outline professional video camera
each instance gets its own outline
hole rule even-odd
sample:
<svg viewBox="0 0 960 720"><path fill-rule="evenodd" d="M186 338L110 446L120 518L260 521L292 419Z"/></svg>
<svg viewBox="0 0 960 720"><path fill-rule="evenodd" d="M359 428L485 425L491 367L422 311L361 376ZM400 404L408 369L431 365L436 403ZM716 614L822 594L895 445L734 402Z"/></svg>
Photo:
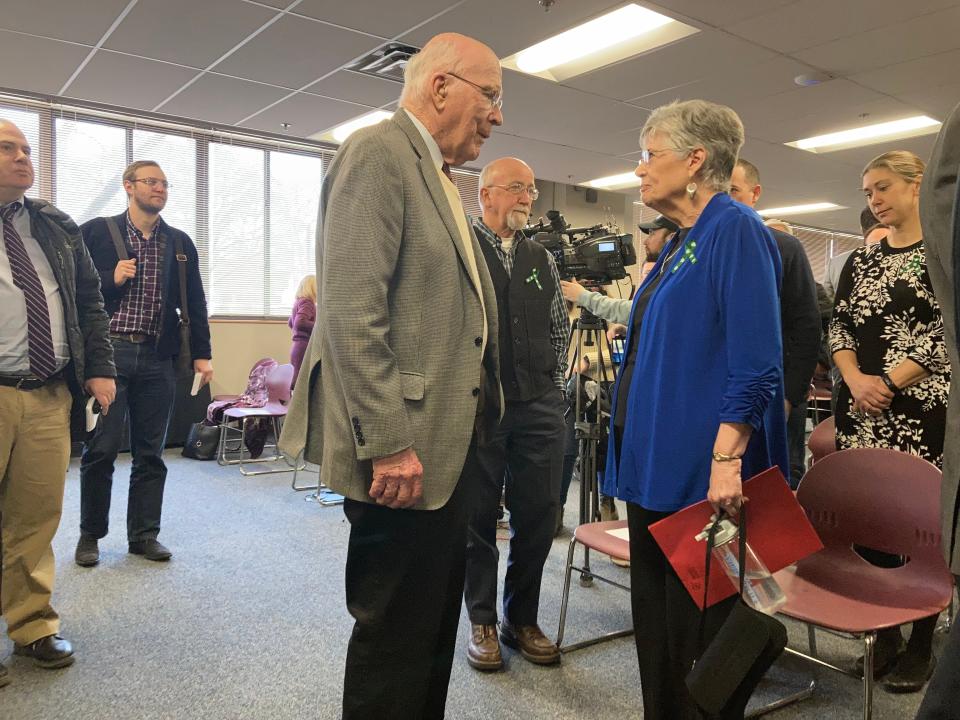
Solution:
<svg viewBox="0 0 960 720"><path fill-rule="evenodd" d="M522 231L525 236L530 237L541 244L554 256L560 277L564 279L576 278L605 284L626 277L627 273L625 268L638 262L632 242L632 234L620 235L607 224L581 228L570 228L558 210L549 210L547 214L548 223L541 219L538 224L526 227Z"/></svg>

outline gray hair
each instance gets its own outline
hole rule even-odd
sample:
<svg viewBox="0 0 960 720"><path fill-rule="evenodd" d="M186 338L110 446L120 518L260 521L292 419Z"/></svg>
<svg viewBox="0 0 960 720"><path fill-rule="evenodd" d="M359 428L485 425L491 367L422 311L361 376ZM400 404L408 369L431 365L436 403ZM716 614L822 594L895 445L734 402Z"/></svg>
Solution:
<svg viewBox="0 0 960 720"><path fill-rule="evenodd" d="M648 118L640 134L641 146L652 133L661 133L668 138L674 150L681 153L688 153L699 147L705 148L707 156L699 172L702 182L718 192L725 192L729 190L731 176L744 140L743 124L737 114L729 107L702 100L682 101L678 101L656 108Z"/></svg>
<svg viewBox="0 0 960 720"><path fill-rule="evenodd" d="M404 69L404 84L398 106L407 108L421 106L429 101L430 91L426 80L436 72L460 72L460 53L452 40L444 37L436 37L426 44L424 48L410 58Z"/></svg>

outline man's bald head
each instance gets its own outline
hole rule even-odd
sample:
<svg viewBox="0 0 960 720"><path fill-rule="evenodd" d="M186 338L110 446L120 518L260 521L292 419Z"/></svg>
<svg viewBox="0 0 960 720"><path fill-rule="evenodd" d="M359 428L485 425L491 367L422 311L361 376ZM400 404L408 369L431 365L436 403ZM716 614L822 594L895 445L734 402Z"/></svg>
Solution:
<svg viewBox="0 0 960 720"><path fill-rule="evenodd" d="M0 118L0 204L6 204L19 199L34 184L34 170L31 158L31 148L20 128L8 120Z"/></svg>
<svg viewBox="0 0 960 720"><path fill-rule="evenodd" d="M479 178L480 182L479 200L483 213L483 222L502 237L512 234L526 225L532 210L535 176L531 168L524 161L511 157L505 157L493 161L483 168Z"/></svg>
<svg viewBox="0 0 960 720"><path fill-rule="evenodd" d="M493 125L501 125L503 120L499 105L502 88L502 75L498 58L490 48L476 40L456 33L444 33L433 38L407 63L400 105L419 120L439 145L444 161L453 166L477 159L481 145L491 133Z"/></svg>

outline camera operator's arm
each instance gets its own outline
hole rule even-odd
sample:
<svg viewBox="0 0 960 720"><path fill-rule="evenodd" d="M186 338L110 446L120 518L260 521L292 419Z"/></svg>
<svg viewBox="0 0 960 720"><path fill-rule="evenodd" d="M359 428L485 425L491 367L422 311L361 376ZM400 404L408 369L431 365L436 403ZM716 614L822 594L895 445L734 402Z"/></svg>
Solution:
<svg viewBox="0 0 960 720"><path fill-rule="evenodd" d="M595 315L609 321L624 324L628 322L632 305L632 300L611 298L599 292L588 291L575 281L560 281L560 283L564 298L586 309Z"/></svg>
<svg viewBox="0 0 960 720"><path fill-rule="evenodd" d="M555 383L564 395L566 391L565 378L567 367L567 344L569 336L569 320L561 288L561 280L553 257L547 253L551 274L557 290L552 301L550 310L551 322L550 334L551 342L557 355L557 365L554 371L554 379Z"/></svg>

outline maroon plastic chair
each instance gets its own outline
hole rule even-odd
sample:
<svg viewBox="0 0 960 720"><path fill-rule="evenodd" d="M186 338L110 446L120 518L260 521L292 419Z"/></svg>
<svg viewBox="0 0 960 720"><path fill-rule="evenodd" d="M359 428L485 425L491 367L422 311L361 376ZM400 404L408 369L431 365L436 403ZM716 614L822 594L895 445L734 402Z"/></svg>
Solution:
<svg viewBox="0 0 960 720"><path fill-rule="evenodd" d="M600 636L565 646L561 645L564 637L572 571L576 570L581 573L581 584L589 584L594 578L608 584L630 592L629 586L598 574L589 567L589 551L593 550L611 557L629 561L630 557L629 541L610 533L625 530L628 525L627 521L602 521L579 525L575 530L569 544L561 603L559 625L556 643L562 652L567 653L605 641L633 634L633 628L610 632ZM584 565L578 566L574 564L575 551L578 544L585 548Z"/></svg>
<svg viewBox="0 0 960 720"><path fill-rule="evenodd" d="M295 467L284 467L253 471L246 470L244 465L286 460L274 444L275 454L254 459L247 456L243 442L247 421L251 419L268 418L271 422L274 438L279 438L282 420L286 416L291 394L291 385L295 371L291 364L281 364L272 370L266 380L268 399L264 406L247 408L238 407L226 409L223 414L218 459L219 465L239 465L241 474L248 476L293 471ZM240 444L237 457L229 458L227 452L228 432L239 433Z"/></svg>
<svg viewBox="0 0 960 720"><path fill-rule="evenodd" d="M836 452L836 435L835 420L832 415L814 427L807 441L807 445L811 453L811 466L818 461L827 455Z"/></svg>
<svg viewBox="0 0 960 720"><path fill-rule="evenodd" d="M812 419L815 425L820 425L822 417L829 417L832 413L831 405L832 397L832 393L830 389L811 382L809 388L807 398L807 416Z"/></svg>
<svg viewBox="0 0 960 720"><path fill-rule="evenodd" d="M873 653L877 630L903 625L941 612L951 603L953 580L941 552L940 517L941 472L936 466L916 456L892 450L858 448L834 452L823 457L805 474L796 495L824 544L824 549L775 575L788 600L779 612L809 625L810 656L790 648L786 651L847 675L853 673L816 658L815 627L864 641L863 718L872 718ZM887 570L870 564L853 550L854 544L909 558L904 566Z"/></svg>

